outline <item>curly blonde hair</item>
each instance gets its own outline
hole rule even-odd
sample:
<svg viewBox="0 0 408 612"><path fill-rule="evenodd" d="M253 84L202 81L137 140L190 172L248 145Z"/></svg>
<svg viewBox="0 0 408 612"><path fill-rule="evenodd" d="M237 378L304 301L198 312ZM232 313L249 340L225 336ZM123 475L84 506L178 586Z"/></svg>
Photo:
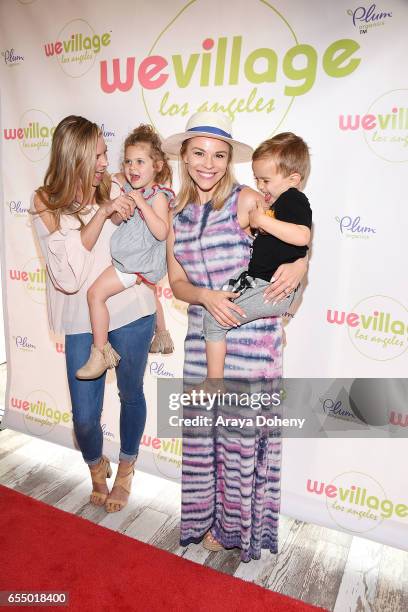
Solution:
<svg viewBox="0 0 408 612"><path fill-rule="evenodd" d="M129 134L125 140L124 145L124 152L128 146L142 145L145 144L150 145L149 155L154 162L162 162L162 168L155 176L155 182L171 187L172 183L172 170L168 162L168 158L161 148L161 141L159 136L152 126L148 124L141 124Z"/></svg>

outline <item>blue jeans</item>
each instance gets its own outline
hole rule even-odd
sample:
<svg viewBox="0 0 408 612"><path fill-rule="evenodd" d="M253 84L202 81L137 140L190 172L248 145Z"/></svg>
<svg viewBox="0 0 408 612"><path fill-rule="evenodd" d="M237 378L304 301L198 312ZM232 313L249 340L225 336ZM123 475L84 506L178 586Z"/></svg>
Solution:
<svg viewBox="0 0 408 612"><path fill-rule="evenodd" d="M152 314L141 318L120 328L109 332L108 337L111 344L121 357L119 365L116 369L117 383L120 401L120 438L121 442L119 460L132 461L137 457L140 442L146 422L146 404L143 388L143 378L149 349L155 326L156 315ZM103 435L100 420L102 411L106 373L96 380L78 380L75 376L76 371L88 360L94 336L90 333L68 334L65 339L66 366L72 406L74 432L85 462L90 465L98 463L102 455Z"/></svg>

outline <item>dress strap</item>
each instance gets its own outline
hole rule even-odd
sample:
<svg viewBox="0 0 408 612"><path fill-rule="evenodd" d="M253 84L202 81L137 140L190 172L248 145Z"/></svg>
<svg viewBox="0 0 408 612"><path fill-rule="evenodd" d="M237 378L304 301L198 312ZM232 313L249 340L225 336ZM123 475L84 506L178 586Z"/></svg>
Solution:
<svg viewBox="0 0 408 612"><path fill-rule="evenodd" d="M236 216L237 212L237 206L239 194L242 190L243 188L248 187L245 185L235 184L233 188L229 197L229 198L231 202L231 212L233 216Z"/></svg>
<svg viewBox="0 0 408 612"><path fill-rule="evenodd" d="M175 201L175 194L173 190L165 186L157 184L155 184L150 188L146 189L142 188L140 191L146 201L151 204L153 200L159 193L163 193L167 199L169 208L173 208ZM122 188L121 185L121 189L123 193L127 193L133 190L131 185L127 181Z"/></svg>
<svg viewBox="0 0 408 612"><path fill-rule="evenodd" d="M168 205L169 209L174 207L175 199L175 194L173 190L168 187L158 184L154 184L150 190L142 190L143 196L146 200L151 200L155 198L159 193L163 193L168 201ZM149 191L149 193L145 192Z"/></svg>

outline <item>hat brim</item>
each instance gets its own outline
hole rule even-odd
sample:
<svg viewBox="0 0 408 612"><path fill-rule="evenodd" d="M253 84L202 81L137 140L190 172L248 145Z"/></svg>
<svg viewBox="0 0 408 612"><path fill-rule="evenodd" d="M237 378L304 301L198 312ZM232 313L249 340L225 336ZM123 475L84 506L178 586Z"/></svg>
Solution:
<svg viewBox="0 0 408 612"><path fill-rule="evenodd" d="M197 137L205 137L223 141L231 145L233 149L233 162L240 163L249 161L252 159L253 149L251 146L245 144L229 138L217 135L203 131L204 132L197 131L191 132L191 131L173 135L163 140L162 144L162 148L164 152L172 156L179 157L182 143L187 140Z"/></svg>

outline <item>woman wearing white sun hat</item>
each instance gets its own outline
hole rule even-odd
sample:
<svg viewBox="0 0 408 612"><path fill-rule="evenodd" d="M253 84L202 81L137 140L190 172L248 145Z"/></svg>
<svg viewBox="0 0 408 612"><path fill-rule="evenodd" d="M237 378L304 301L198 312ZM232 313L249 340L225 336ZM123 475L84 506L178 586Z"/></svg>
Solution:
<svg viewBox="0 0 408 612"><path fill-rule="evenodd" d="M248 264L252 241L247 214L263 196L249 188L238 184L232 173L232 161L251 161L252 147L232 139L230 118L218 113L207 112L194 114L187 123L186 131L169 137L163 143L163 151L180 157L181 184L174 214L174 224L168 240L168 268L169 280L175 297L189 303L187 335L185 345L184 378L206 377L205 342L203 336L203 313L206 308L222 325L234 326L239 323L233 313L245 314L232 300L237 294L220 290L225 282ZM181 543L199 542L204 536L203 545L210 550L240 547L242 561L260 558L262 547L277 553L277 536L280 495L280 441L273 438L233 438L219 436L183 440ZM225 377L239 380L272 379L282 375L282 340L281 318L260 319L228 331ZM275 280L265 291L265 299L282 300L288 286L296 287L306 271L306 261L298 261L280 266L274 276Z"/></svg>

